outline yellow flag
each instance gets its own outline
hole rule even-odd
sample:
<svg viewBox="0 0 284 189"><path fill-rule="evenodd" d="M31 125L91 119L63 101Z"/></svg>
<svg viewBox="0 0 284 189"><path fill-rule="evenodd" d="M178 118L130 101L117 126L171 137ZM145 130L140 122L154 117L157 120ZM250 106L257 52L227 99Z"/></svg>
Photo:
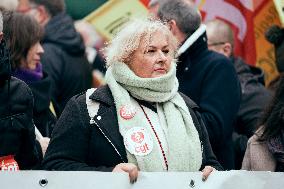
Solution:
<svg viewBox="0 0 284 189"><path fill-rule="evenodd" d="M98 9L97 9L86 17L84 19L88 22L95 26L96 30L103 36L108 40L112 38L120 29L122 25L123 25L127 22L132 18L139 17L146 17L148 13L147 9L146 8L140 1L136 0L110 0L103 5Z"/></svg>
<svg viewBox="0 0 284 189"><path fill-rule="evenodd" d="M284 26L284 0L274 0L275 6L279 15L282 25Z"/></svg>

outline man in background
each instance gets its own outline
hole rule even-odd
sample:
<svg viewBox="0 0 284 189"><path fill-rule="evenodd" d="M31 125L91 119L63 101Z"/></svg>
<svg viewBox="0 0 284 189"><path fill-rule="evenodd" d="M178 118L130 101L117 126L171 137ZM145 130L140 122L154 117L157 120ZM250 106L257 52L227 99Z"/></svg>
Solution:
<svg viewBox="0 0 284 189"><path fill-rule="evenodd" d="M187 0L165 0L159 2L159 7L156 16L166 23L180 43L178 54L177 77L179 81L179 90L191 98L199 105L202 118L205 123L208 132L211 145L214 152L218 160L225 169L234 169L234 160L232 138L233 127L240 101L240 88L238 79L232 63L224 56L212 51L208 51L205 26L201 24L201 16L197 8L193 6L191 2Z"/></svg>
<svg viewBox="0 0 284 189"><path fill-rule="evenodd" d="M235 126L235 130L233 134L233 140L235 152L235 157L236 169L240 169L246 148L248 138L252 136L259 125L257 125L258 121L262 116L263 111L268 104L271 98L270 92L265 88L264 83L264 75L262 70L256 67L250 66L244 62L244 60L239 57L235 57L233 53L234 51L234 36L232 30L228 24L220 20L216 19L206 23L207 28L206 28L208 39L208 48L212 50L222 54L229 58L233 63L235 69L237 73L241 84L242 94L242 98L239 110L237 116L237 121Z"/></svg>

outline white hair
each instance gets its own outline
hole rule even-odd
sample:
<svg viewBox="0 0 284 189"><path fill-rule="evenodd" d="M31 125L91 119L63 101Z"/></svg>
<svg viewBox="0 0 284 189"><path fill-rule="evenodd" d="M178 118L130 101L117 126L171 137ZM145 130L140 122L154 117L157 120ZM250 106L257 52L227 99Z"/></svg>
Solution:
<svg viewBox="0 0 284 189"><path fill-rule="evenodd" d="M1 11L0 12L0 34L3 30L3 15Z"/></svg>
<svg viewBox="0 0 284 189"><path fill-rule="evenodd" d="M15 11L18 5L18 0L1 0L0 3L0 7L4 8L6 10L11 11Z"/></svg>
<svg viewBox="0 0 284 189"><path fill-rule="evenodd" d="M158 31L162 33L167 36L169 44L170 49L174 52L173 55L174 56L176 52L178 43L176 38L173 35L166 25L161 22L157 20L145 19L137 19L131 21L119 32L117 34L114 38L108 45L105 49L106 51L106 57L107 67L117 62L122 62L127 63L126 61L130 59L134 51L137 50L142 39L145 39L149 45L151 38L152 34Z"/></svg>

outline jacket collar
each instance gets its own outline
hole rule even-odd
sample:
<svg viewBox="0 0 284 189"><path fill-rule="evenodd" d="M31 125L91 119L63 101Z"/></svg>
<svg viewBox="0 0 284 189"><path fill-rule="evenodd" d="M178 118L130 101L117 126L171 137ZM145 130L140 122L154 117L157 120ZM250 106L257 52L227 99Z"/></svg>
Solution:
<svg viewBox="0 0 284 189"><path fill-rule="evenodd" d="M253 79L254 79L258 82L259 82L264 85L265 85L264 78L264 72L260 68L253 66L249 65L246 63L245 63L243 59L239 57L235 57L233 56L231 57L230 57L234 65L236 71L238 75L241 80L245 78L248 79L248 78Z"/></svg>
<svg viewBox="0 0 284 189"><path fill-rule="evenodd" d="M110 125L115 125L114 121L115 122L118 123L115 105L113 97L108 85L106 85L96 89L90 96L89 99L96 101L105 105L107 107L103 110L98 112L98 113L94 118L96 121L97 125L101 130L108 138L114 146L118 151L120 155L120 156L124 162L127 162L126 151L123 143L123 139L119 131L119 127L110 127ZM98 116L100 116L100 119L97 119Z"/></svg>
<svg viewBox="0 0 284 189"><path fill-rule="evenodd" d="M92 95L90 95L89 99L97 101L101 103L107 104L109 106L113 106L115 105L113 97L109 87L107 86L109 85L105 85L103 86L98 88L94 91Z"/></svg>
<svg viewBox="0 0 284 189"><path fill-rule="evenodd" d="M200 37L201 36L206 32L206 26L203 24L201 24L199 28L188 38L186 40L179 49L177 53L178 55L179 56L189 49Z"/></svg>

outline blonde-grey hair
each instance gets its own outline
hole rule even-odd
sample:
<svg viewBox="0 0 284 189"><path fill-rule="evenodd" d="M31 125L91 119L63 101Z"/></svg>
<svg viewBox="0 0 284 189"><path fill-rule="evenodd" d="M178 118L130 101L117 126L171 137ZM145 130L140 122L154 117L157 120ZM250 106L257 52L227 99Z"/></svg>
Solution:
<svg viewBox="0 0 284 189"><path fill-rule="evenodd" d="M166 25L160 21L149 18L147 19L137 19L133 20L126 24L126 26L119 32L117 34L105 49L106 51L106 60L107 68L113 64L118 62L122 62L127 63L126 61L130 59L134 51L138 49L139 45L144 38L149 45L151 38L152 34L158 31L161 32L167 36L170 49L173 53L173 59L176 53L178 42Z"/></svg>
<svg viewBox="0 0 284 189"><path fill-rule="evenodd" d="M0 3L0 7L5 10L10 11L15 11L19 3L18 0L1 0Z"/></svg>

